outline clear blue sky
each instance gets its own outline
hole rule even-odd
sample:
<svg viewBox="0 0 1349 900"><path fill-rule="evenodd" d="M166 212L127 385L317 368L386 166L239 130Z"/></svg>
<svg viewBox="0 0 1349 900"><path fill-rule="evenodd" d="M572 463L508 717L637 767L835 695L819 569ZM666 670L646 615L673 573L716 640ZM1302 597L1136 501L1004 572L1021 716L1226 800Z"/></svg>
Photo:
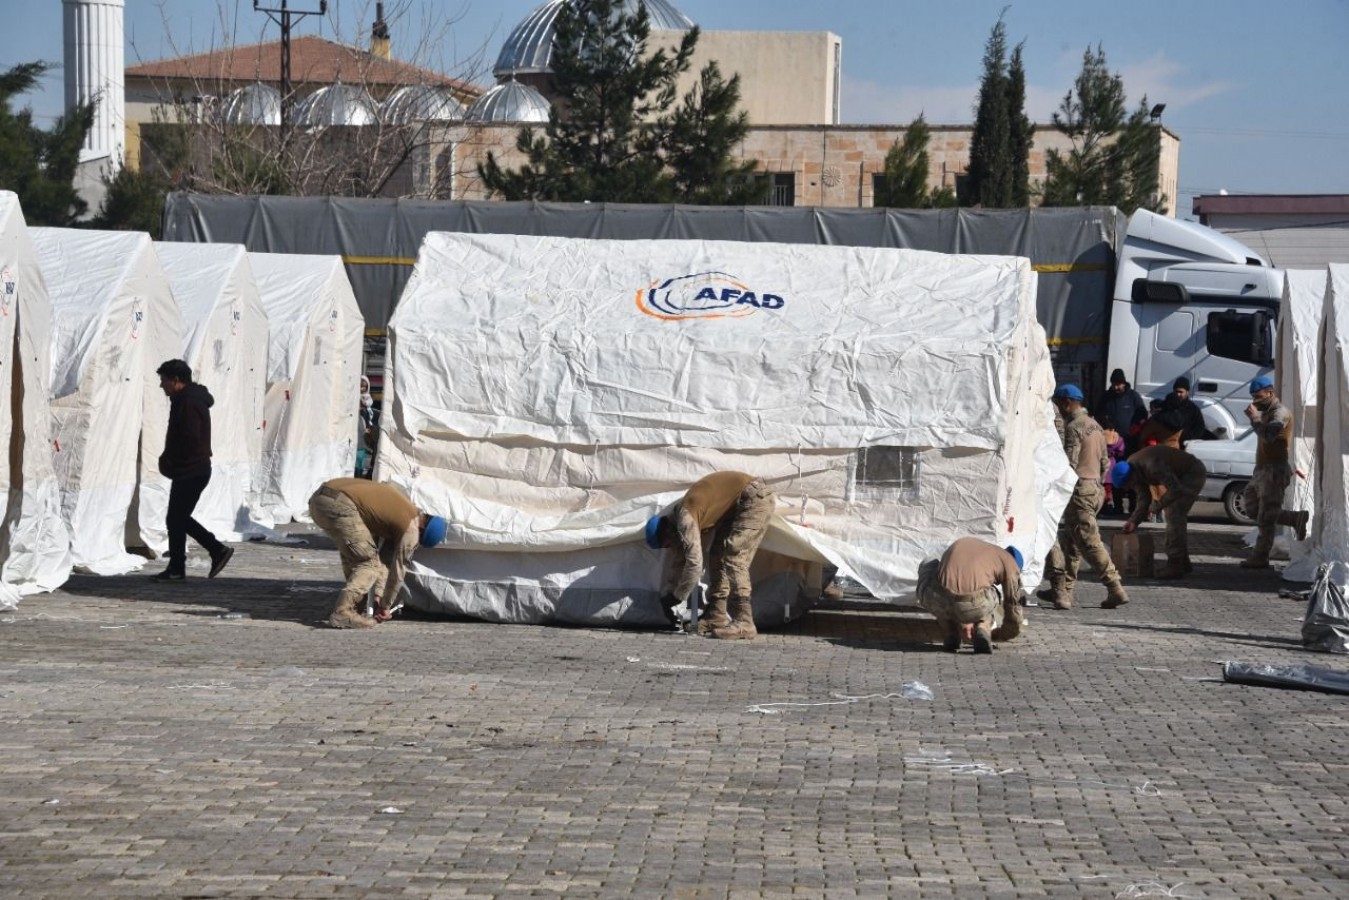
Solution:
<svg viewBox="0 0 1349 900"><path fill-rule="evenodd" d="M984 41L1003 6L1011 42L1025 41L1029 115L1044 123L1072 82L1087 46L1102 45L1111 67L1122 75L1132 103L1146 94L1149 101L1167 103L1162 121L1181 138L1180 196L1173 206L1188 217L1194 193L1232 192L1349 193L1349 0L1110 0L1027 0L1009 5L1003 0L816 0L673 0L675 6L707 30L830 30L844 39L844 121L866 123L906 123L922 111L933 124L969 123ZM508 31L542 0L388 0L396 56L487 85L495 55ZM248 43L278 34L249 0L126 0L127 63L219 47L223 40ZM36 58L58 61L62 53L60 0L0 0L9 10L0 57L0 68ZM369 30L374 0L332 0L328 17L306 19L298 31L351 40ZM30 96L35 112L52 117L62 108L62 74L53 72L43 93ZM319 0L290 0L291 8L316 10Z"/></svg>

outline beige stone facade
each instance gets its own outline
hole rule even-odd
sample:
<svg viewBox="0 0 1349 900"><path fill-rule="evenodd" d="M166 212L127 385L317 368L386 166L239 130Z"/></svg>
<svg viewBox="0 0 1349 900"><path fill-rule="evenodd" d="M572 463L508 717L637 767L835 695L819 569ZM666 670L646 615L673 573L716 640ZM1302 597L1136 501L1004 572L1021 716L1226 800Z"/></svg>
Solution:
<svg viewBox="0 0 1349 900"><path fill-rule="evenodd" d="M902 126L868 125L755 125L741 147L740 158L754 160L762 173L775 177L774 203L781 205L867 208L873 205L875 177L883 172L886 152L905 133ZM454 151L455 164L454 199L476 200L488 199L475 173L476 164L490 149L506 167L518 167L523 161L515 149L518 126L496 125L460 130ZM969 126L933 126L929 149L929 188L954 187L967 168L972 130ZM1174 216L1180 139L1161 126L1160 189L1169 198L1168 213ZM1054 148L1066 153L1070 146L1067 139L1048 125L1037 128L1030 158L1030 172L1033 185L1044 181L1047 150Z"/></svg>

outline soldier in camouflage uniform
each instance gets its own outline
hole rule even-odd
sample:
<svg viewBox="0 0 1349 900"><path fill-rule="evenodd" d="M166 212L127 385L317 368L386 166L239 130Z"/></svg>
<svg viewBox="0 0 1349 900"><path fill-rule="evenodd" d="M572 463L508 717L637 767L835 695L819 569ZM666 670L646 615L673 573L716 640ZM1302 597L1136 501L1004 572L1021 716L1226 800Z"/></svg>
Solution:
<svg viewBox="0 0 1349 900"><path fill-rule="evenodd" d="M1244 495L1246 509L1254 510L1258 528L1258 537L1251 556L1240 563L1243 568L1267 568L1277 525L1294 526L1299 541L1305 540L1309 513L1305 511L1283 511L1282 506L1285 493L1292 476L1290 457L1293 427L1293 416L1275 395L1273 379L1266 374L1254 379L1250 385L1251 403L1245 410L1257 439L1256 467Z"/></svg>
<svg viewBox="0 0 1349 900"><path fill-rule="evenodd" d="M1133 490L1138 497L1159 496L1148 505L1139 504L1122 528L1125 534L1132 534L1149 515L1158 515L1165 509L1167 566L1158 574L1163 579L1181 578L1193 570L1188 551L1187 529L1189 512L1204 486L1208 474L1202 462L1186 451L1160 444L1140 450L1115 466L1111 475L1116 490Z"/></svg>
<svg viewBox="0 0 1349 900"><path fill-rule="evenodd" d="M1096 518L1104 499L1103 479L1108 471L1108 456L1102 428L1085 412L1082 391L1075 384L1058 386L1053 399L1065 418L1064 447L1070 464L1077 473L1078 481L1060 524L1058 542L1063 554L1062 564L1051 553L1048 575L1051 587L1047 599L1058 609L1071 609L1080 558L1084 558L1099 575L1107 590L1107 600L1101 605L1109 610L1129 602L1120 577L1102 543Z"/></svg>

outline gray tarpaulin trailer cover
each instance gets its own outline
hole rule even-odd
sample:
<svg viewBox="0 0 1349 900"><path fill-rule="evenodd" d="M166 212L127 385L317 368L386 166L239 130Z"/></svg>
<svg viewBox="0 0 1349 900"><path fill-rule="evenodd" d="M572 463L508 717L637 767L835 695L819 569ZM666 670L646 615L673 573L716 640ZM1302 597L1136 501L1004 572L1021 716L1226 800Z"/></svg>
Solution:
<svg viewBox="0 0 1349 900"><path fill-rule="evenodd" d="M165 206L163 237L167 241L241 243L254 252L342 255L368 329L385 329L412 270L424 236L430 231L586 238L725 240L913 249L947 253L1024 256L1038 272L1037 318L1046 330L1057 372L1092 385L1103 381L1117 242L1125 234L1126 218L1113 207L1007 210L920 210L670 206L512 202L465 202L301 197L234 197L173 193Z"/></svg>

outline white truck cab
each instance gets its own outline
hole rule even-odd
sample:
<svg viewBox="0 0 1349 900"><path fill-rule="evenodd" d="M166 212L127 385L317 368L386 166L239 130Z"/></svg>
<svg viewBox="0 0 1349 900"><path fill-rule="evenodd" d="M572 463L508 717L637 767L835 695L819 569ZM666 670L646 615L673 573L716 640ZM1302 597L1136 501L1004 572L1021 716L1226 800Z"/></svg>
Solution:
<svg viewBox="0 0 1349 900"><path fill-rule="evenodd" d="M1187 376L1192 384L1191 398L1202 409L1207 427L1218 437L1213 441L1191 441L1188 449L1207 463L1211 475L1205 498L1224 500L1231 518L1245 518L1238 496L1254 466L1254 442L1248 439L1250 428L1244 410L1249 403L1248 383L1259 374L1272 372L1276 325L1284 286L1284 273L1234 239L1206 227L1139 210L1130 218L1123 246L1119 252L1110 327L1108 367L1123 369L1139 392L1150 399L1166 397L1176 377Z"/></svg>

